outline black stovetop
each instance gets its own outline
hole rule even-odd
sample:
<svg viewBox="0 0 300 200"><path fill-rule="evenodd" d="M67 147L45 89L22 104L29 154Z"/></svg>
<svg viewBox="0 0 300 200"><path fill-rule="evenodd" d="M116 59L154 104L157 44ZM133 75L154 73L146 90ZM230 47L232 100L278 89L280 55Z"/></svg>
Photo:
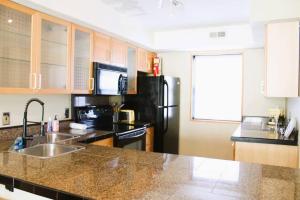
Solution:
<svg viewBox="0 0 300 200"><path fill-rule="evenodd" d="M116 133L124 133L133 131L141 129L143 129L146 127L144 126L140 126L142 125L136 126L138 125L134 125L122 124L114 123L112 124L100 125L93 127L93 128L97 130L110 131Z"/></svg>

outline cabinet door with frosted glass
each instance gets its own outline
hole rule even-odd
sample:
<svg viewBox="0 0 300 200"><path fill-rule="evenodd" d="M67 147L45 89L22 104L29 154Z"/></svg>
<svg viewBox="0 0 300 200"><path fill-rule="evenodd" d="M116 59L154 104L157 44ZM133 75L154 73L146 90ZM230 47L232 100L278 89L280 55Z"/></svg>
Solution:
<svg viewBox="0 0 300 200"><path fill-rule="evenodd" d="M73 44L72 53L73 51L72 58L72 76L71 74L72 92L74 94L87 94L91 93L93 89L94 81L92 77L92 59L93 53L92 55L93 32L87 29L73 25L72 28L72 34Z"/></svg>
<svg viewBox="0 0 300 200"><path fill-rule="evenodd" d="M40 22L40 49L39 63L38 86L38 92L43 93L70 93L70 60L71 38L71 24L61 20L45 15L41 15Z"/></svg>
<svg viewBox="0 0 300 200"><path fill-rule="evenodd" d="M36 75L33 71L33 66L31 61L32 51L31 45L32 41L32 20L34 11L23 7L13 3L9 1L0 1L0 93L30 93L36 85L35 79Z"/></svg>
<svg viewBox="0 0 300 200"><path fill-rule="evenodd" d="M127 65L126 65L128 69L127 68L128 78L128 90L127 88L128 94L136 94L137 92L137 63L138 59L137 54L137 48L133 46L129 45L128 44L127 51Z"/></svg>

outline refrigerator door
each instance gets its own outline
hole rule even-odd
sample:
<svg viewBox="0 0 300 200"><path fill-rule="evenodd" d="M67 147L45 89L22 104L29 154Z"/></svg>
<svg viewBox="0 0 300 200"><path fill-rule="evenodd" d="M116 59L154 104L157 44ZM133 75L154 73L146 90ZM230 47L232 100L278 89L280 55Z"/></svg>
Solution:
<svg viewBox="0 0 300 200"><path fill-rule="evenodd" d="M167 153L178 154L179 150L179 107L175 106L173 107L166 107L157 109L156 112L155 132L154 143L154 151L156 152Z"/></svg>
<svg viewBox="0 0 300 200"><path fill-rule="evenodd" d="M179 106L180 100L180 79L175 77L163 76L163 99L164 103L163 106Z"/></svg>
<svg viewBox="0 0 300 200"><path fill-rule="evenodd" d="M144 100L152 105L158 106L163 104L163 96L160 94L163 94L163 78L161 77L149 77L145 76L143 77L139 77L138 80L138 93Z"/></svg>
<svg viewBox="0 0 300 200"><path fill-rule="evenodd" d="M164 128L162 142L163 140L163 152L166 153L178 154L179 150L179 107L175 106L174 107L170 107L164 108Z"/></svg>

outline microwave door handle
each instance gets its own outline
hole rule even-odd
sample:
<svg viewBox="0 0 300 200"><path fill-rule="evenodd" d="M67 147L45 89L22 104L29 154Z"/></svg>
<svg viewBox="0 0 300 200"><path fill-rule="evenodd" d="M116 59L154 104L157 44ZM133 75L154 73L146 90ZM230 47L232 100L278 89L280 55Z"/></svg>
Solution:
<svg viewBox="0 0 300 200"><path fill-rule="evenodd" d="M122 84L123 76L124 75L120 74L118 80L118 93L121 93L122 88Z"/></svg>

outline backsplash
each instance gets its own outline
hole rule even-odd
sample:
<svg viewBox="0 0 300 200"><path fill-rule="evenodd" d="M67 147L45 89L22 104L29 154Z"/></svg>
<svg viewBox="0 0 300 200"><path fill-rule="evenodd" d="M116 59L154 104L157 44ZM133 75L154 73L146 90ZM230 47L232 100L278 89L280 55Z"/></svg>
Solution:
<svg viewBox="0 0 300 200"><path fill-rule="evenodd" d="M59 117L59 119L65 119L64 114L66 108L70 108L70 117L71 115L71 95L33 95L35 94L28 95L18 94L10 95L6 95L2 94L4 95L0 95L0 128L3 127L18 126L23 124L23 115L26 103L29 99L34 98L38 98L42 100L45 104L45 110L44 121L47 122L50 115L53 118L56 113ZM28 120L33 121L41 121L41 110L40 105L36 103L32 103L28 110ZM10 112L10 125L6 126L3 126L2 120L2 116L4 112Z"/></svg>
<svg viewBox="0 0 300 200"><path fill-rule="evenodd" d="M18 136L22 136L23 131L23 127L21 126L15 126L17 127L0 128L0 141L5 140L13 140L17 138ZM28 128L28 135L32 135L39 134L40 130L40 126L38 125L29 125ZM65 130L69 128L70 120L66 120L68 121L60 121L60 130ZM45 124L45 131L47 127L47 124Z"/></svg>

